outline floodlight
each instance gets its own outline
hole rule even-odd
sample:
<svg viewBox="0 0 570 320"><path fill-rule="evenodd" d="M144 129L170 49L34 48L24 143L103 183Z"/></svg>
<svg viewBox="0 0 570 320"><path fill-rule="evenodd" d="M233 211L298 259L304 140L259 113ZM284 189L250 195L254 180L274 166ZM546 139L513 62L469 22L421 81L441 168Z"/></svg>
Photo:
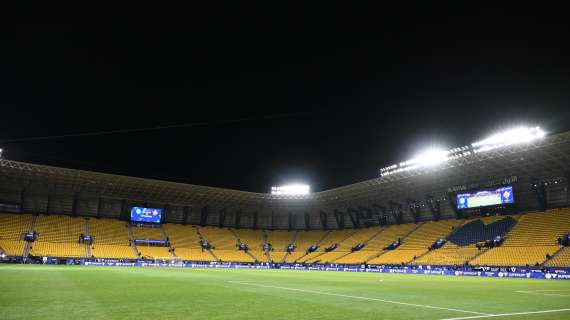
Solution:
<svg viewBox="0 0 570 320"><path fill-rule="evenodd" d="M474 143L469 146L463 146L447 150L439 149L429 149L419 154L410 160L402 162L380 169L380 176L386 176L401 172L417 169L423 167L429 167L449 161L466 157L470 157L478 153L517 144L528 143L545 137L546 133L539 127L522 127L517 127L497 133L483 140Z"/></svg>
<svg viewBox="0 0 570 320"><path fill-rule="evenodd" d="M449 152L445 150L441 149L428 149L415 157L408 163L415 163L421 166L432 166L437 164L448 160L447 156Z"/></svg>
<svg viewBox="0 0 570 320"><path fill-rule="evenodd" d="M472 146L475 152L481 152L490 150L515 144L526 143L542 138L547 134L539 127L517 127L515 128L509 129L495 134L483 140L473 143Z"/></svg>
<svg viewBox="0 0 570 320"><path fill-rule="evenodd" d="M2 153L3 149L0 148L0 159L2 159Z"/></svg>
<svg viewBox="0 0 570 320"><path fill-rule="evenodd" d="M272 187L271 189L271 193L275 195L308 195L310 192L310 187L309 185L297 184L290 184L292 185L276 186Z"/></svg>

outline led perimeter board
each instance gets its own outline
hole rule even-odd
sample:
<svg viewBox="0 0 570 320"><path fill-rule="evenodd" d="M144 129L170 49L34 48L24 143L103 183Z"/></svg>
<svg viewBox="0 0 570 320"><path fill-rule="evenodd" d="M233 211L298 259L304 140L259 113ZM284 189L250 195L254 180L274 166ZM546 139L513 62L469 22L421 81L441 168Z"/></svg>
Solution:
<svg viewBox="0 0 570 320"><path fill-rule="evenodd" d="M154 208L132 207L131 212L131 221L137 222L156 223L160 223L162 213L162 209Z"/></svg>
<svg viewBox="0 0 570 320"><path fill-rule="evenodd" d="M456 195L457 209L467 209L471 208L495 205L508 204L514 203L513 186L506 186L495 189L487 189L474 192L470 193L464 193Z"/></svg>

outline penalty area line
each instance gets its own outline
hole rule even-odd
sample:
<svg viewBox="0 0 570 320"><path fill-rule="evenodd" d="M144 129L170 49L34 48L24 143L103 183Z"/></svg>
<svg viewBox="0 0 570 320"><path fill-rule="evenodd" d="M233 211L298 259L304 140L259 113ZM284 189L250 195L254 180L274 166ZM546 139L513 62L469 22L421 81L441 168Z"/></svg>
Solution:
<svg viewBox="0 0 570 320"><path fill-rule="evenodd" d="M549 313L562 312L566 312L570 311L570 307L565 309L545 310L540 311L536 311L520 312L514 313L492 314L488 315L470 316L466 317L446 318L441 320L453 320L474 319L488 318L495 317L503 317L510 316L525 315L540 314Z"/></svg>
<svg viewBox="0 0 570 320"><path fill-rule="evenodd" d="M229 281L230 283L267 288L270 288L283 290L299 292L339 297L362 300L380 302L392 304L423 308L450 311L473 314L485 316L488 316L492 314L452 308L441 307L428 305L410 303L390 300L368 297L358 296L343 294L332 293L328 292L311 290L294 288L277 286L260 284L251 282L239 281Z"/></svg>

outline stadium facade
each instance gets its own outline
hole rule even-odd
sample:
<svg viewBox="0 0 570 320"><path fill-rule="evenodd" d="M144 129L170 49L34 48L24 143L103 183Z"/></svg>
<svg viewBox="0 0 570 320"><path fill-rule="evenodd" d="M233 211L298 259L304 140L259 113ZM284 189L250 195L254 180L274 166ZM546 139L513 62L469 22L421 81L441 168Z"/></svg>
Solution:
<svg viewBox="0 0 570 320"><path fill-rule="evenodd" d="M570 206L568 186L570 167L570 131L522 144L517 144L451 160L436 166L404 171L333 189L301 196L279 196L266 193L257 193L84 171L0 159L0 208L2 212L63 214L77 216L118 218L129 221L129 209L134 206L163 208L163 222L223 227L276 230L321 230L368 227L376 225L395 224L464 217L496 210L504 210L513 213ZM504 185L513 185L515 204L504 208L490 208L467 210L456 210L456 193Z"/></svg>

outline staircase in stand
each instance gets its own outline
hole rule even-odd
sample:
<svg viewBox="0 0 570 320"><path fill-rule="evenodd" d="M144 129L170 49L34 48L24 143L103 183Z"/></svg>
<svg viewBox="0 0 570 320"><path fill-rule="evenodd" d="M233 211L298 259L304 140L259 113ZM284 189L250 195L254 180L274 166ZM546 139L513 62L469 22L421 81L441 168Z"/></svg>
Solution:
<svg viewBox="0 0 570 320"><path fill-rule="evenodd" d="M385 229L386 228L380 228L379 231L369 238L364 241L363 244L366 246L367 243L377 237L382 234ZM332 262L336 262L336 261L353 253L352 250L351 252L347 252L347 253L331 261ZM353 252L357 252L359 251L355 251Z"/></svg>
<svg viewBox="0 0 570 320"><path fill-rule="evenodd" d="M308 260L304 262L311 263L317 263L321 261L316 258L318 258L324 254L329 252L326 251L325 251L320 254L314 257L308 261ZM349 234L337 243L338 246L340 246L345 240L349 238L353 235L359 231L354 231ZM319 242L319 243L323 241L326 237L323 237ZM351 252L346 253L348 254L342 255L345 256L351 253ZM330 251L330 252L338 250L337 249Z"/></svg>
<svg viewBox="0 0 570 320"><path fill-rule="evenodd" d="M404 235L401 242L404 243L405 239L417 231L425 222L419 222L421 223L417 223L415 226L411 231Z"/></svg>
<svg viewBox="0 0 570 320"><path fill-rule="evenodd" d="M482 255L492 249L488 248L482 248L475 256L471 257L468 261L469 262L476 259L478 257Z"/></svg>
<svg viewBox="0 0 570 320"><path fill-rule="evenodd" d="M371 260L381 256L392 250L387 250L381 249L381 251L380 251L375 254L373 254L365 260L367 262ZM403 236L402 241L418 229L420 225L418 223L413 229ZM385 228L381 230L376 236L380 236L387 228Z"/></svg>
<svg viewBox="0 0 570 320"><path fill-rule="evenodd" d="M167 240L167 246L169 250L169 253L172 258L177 259L178 257L175 253L175 251L173 247L170 244L169 238L167 234L166 235L166 231L161 224L160 226L159 226L159 227L163 236L163 238L166 242Z"/></svg>
<svg viewBox="0 0 570 320"><path fill-rule="evenodd" d="M89 243L85 243L86 255L88 257L92 257L91 245ZM90 235L89 225L88 222L90 220L86 219L85 218L84 231L84 235Z"/></svg>
<svg viewBox="0 0 570 320"><path fill-rule="evenodd" d="M333 232L329 230L329 231L322 236L314 245L320 246L319 245ZM298 262L296 261L300 260L309 254L311 253L307 252L302 256L300 257L296 260L293 262ZM320 256L326 252L323 252L315 257L315 258L319 256Z"/></svg>
<svg viewBox="0 0 570 320"><path fill-rule="evenodd" d="M248 255L256 262L260 262L254 255L249 252L249 250L247 251L243 251Z"/></svg>
<svg viewBox="0 0 570 320"><path fill-rule="evenodd" d="M561 246L559 250L554 253L550 258L543 262L543 264L547 264L547 263L555 258L565 251L565 247L566 248L568 247Z"/></svg>
<svg viewBox="0 0 570 320"><path fill-rule="evenodd" d="M198 236L201 241L207 241L200 231L200 230L197 226L196 229L195 229ZM207 249L207 250L214 259L216 261L220 261L220 259L214 254L213 250L209 249Z"/></svg>
<svg viewBox="0 0 570 320"><path fill-rule="evenodd" d="M295 234L293 239L291 243L295 245L296 245L299 234L299 231L295 231ZM282 263L286 261L288 256L289 256L290 252L287 251L282 260L282 261L279 262Z"/></svg>
<svg viewBox="0 0 570 320"><path fill-rule="evenodd" d="M232 228L229 229L229 230L235 238L236 240L236 244L239 239L240 239L238 235L234 229Z"/></svg>
<svg viewBox="0 0 570 320"><path fill-rule="evenodd" d="M413 259L409 261L405 262L408 264L411 264L412 263L416 260L417 260L431 252L432 251L428 250L426 251L418 256L417 256ZM435 250L439 250L437 249L432 249Z"/></svg>
<svg viewBox="0 0 570 320"><path fill-rule="evenodd" d="M132 227L129 223L128 228L128 233L131 247L133 251L133 252L137 258L140 258L141 256L139 252L133 239L133 236Z"/></svg>
<svg viewBox="0 0 570 320"><path fill-rule="evenodd" d="M392 250L384 250L366 259L366 263L367 262L371 260L379 257L391 251Z"/></svg>
<svg viewBox="0 0 570 320"><path fill-rule="evenodd" d="M26 242L23 253L22 258L23 256L24 261L26 261L29 255L32 245L33 242ZM33 214L32 216L32 220L30 226L29 231L34 231L38 215L37 214Z"/></svg>
<svg viewBox="0 0 570 320"><path fill-rule="evenodd" d="M214 254L213 250L209 249L208 250L208 251L216 261L220 261L220 259Z"/></svg>

